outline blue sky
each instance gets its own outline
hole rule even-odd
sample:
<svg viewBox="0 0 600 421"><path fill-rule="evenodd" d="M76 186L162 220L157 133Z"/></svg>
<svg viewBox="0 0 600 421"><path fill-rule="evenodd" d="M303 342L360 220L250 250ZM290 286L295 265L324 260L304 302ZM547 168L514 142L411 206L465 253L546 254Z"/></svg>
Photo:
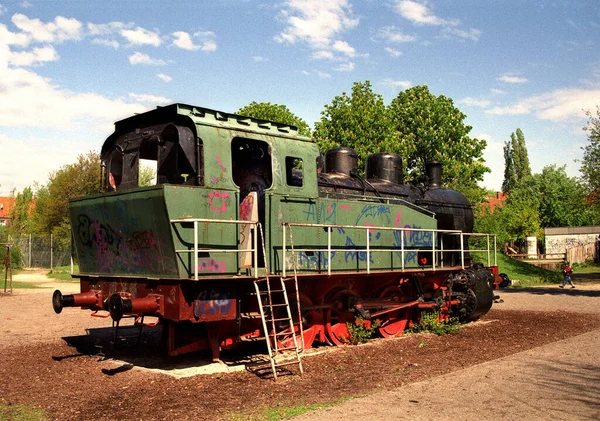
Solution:
<svg viewBox="0 0 600 421"><path fill-rule="evenodd" d="M253 101L283 104L312 126L335 96L351 90L353 82L368 80L388 103L401 91L417 85L427 85L433 94L451 97L472 127L471 136L488 140L485 159L492 172L486 175L483 186L494 189L501 187L504 163L502 145L518 127L523 129L534 173L549 164L566 165L569 175L578 176L582 148L586 143L584 110L594 110L600 103L600 2L596 0L486 0L411 0L286 0L282 1L238 0L210 1L18 1L0 0L0 196L37 183L45 184L49 173L92 149L98 151L117 120L158 105L179 102L232 112Z"/></svg>

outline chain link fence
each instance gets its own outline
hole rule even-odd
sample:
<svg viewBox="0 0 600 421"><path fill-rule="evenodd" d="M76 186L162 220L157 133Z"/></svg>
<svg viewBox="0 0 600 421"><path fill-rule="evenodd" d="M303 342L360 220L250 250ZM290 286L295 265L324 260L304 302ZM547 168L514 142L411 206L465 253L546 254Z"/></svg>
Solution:
<svg viewBox="0 0 600 421"><path fill-rule="evenodd" d="M66 246L59 242L54 240L53 236L51 235L33 235L23 236L14 240L14 244L20 252L20 262L13 262L13 266L27 268L54 268L60 266L67 266L71 264L71 249L70 244Z"/></svg>

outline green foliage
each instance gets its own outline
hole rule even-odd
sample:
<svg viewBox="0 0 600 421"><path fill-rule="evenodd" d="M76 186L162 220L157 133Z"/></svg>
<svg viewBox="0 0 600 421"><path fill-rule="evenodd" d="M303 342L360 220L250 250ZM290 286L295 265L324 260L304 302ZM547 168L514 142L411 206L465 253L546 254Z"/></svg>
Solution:
<svg viewBox="0 0 600 421"><path fill-rule="evenodd" d="M49 419L45 411L41 409L36 408L32 405L16 405L6 406L0 403L0 421L44 421Z"/></svg>
<svg viewBox="0 0 600 421"><path fill-rule="evenodd" d="M407 329L407 333L432 333L437 335L441 335L455 333L460 330L461 324L457 318L444 319L439 311L431 311L425 310L421 312L421 319L419 323Z"/></svg>
<svg viewBox="0 0 600 421"><path fill-rule="evenodd" d="M285 124L292 125L297 127L300 135L306 136L310 136L310 126L301 118L292 113L285 105L281 105L261 102L259 103L253 101L252 103L239 109L236 114L250 117L272 121Z"/></svg>
<svg viewBox="0 0 600 421"><path fill-rule="evenodd" d="M487 141L469 137L472 127L465 124L466 115L454 106L452 99L442 95L436 96L430 93L427 86L418 86L399 93L390 105L390 113L395 132L395 142L397 146L393 151L401 154L404 158L405 174L410 178L417 179L424 176L425 162L438 159L443 165L442 181L445 186L462 191L467 187L477 189L477 181L482 181L484 173L491 171L484 163L483 154Z"/></svg>
<svg viewBox="0 0 600 421"><path fill-rule="evenodd" d="M13 270L17 269L21 267L22 258L22 254L20 248L13 245L10 251L11 266ZM0 226L0 244L12 244L9 228L4 226ZM0 245L0 269L4 270L6 268L7 260L7 246ZM3 279L4 272L0 275Z"/></svg>
<svg viewBox="0 0 600 421"><path fill-rule="evenodd" d="M64 281L70 281L79 282L77 277L76 279L71 276L71 266L61 266L53 268L47 275L50 278L59 280ZM79 270L77 264L74 267L74 273L78 273Z"/></svg>
<svg viewBox="0 0 600 421"><path fill-rule="evenodd" d="M11 220L10 229L13 235L16 236L19 234L27 234L32 233L33 229L30 217L31 212L33 208L34 196L33 191L31 187L26 187L23 191L15 195L15 190L11 194L14 199L13 205L10 210L10 215Z"/></svg>
<svg viewBox="0 0 600 421"><path fill-rule="evenodd" d="M92 151L85 155L80 155L75 163L62 166L59 170L51 174L47 186L40 189L36 194L36 203L32 216L39 232L55 234L56 240L67 245L70 240L69 227L69 215L68 206L69 200L77 197L100 193L100 159L98 153Z"/></svg>
<svg viewBox="0 0 600 421"><path fill-rule="evenodd" d="M371 339L376 330L380 326L380 322L378 320L372 321L366 320L358 315L353 323L347 322L346 325L350 335L350 343L354 345L364 343Z"/></svg>
<svg viewBox="0 0 600 421"><path fill-rule="evenodd" d="M157 173L156 169L149 166L140 166L139 169L138 187L147 187L152 186L156 184Z"/></svg>
<svg viewBox="0 0 600 421"><path fill-rule="evenodd" d="M341 403L354 397L352 395L334 400L329 402L309 404L300 404L291 406L279 405L275 407L268 407L262 408L256 413L252 415L244 414L230 414L228 419L232 421L275 421L287 419L309 412L330 407Z"/></svg>
<svg viewBox="0 0 600 421"><path fill-rule="evenodd" d="M373 92L370 81L363 82L355 82L349 95L345 92L335 97L330 105L325 105L324 111L321 112L321 120L315 123L314 137L322 151L336 146L347 146L355 149L359 157L359 170L364 169L364 161L369 154L377 152L399 152L394 140L393 126L382 96Z"/></svg>
<svg viewBox="0 0 600 421"><path fill-rule="evenodd" d="M532 265L521 260L515 259L500 253L497 253L497 264L499 269L499 273L506 273L512 281L520 281L515 286L534 285L553 283L559 283L563 280L561 273ZM480 253L472 253L472 259L479 261L485 261L486 257Z"/></svg>
<svg viewBox="0 0 600 421"><path fill-rule="evenodd" d="M502 187L504 192L510 192L519 184L527 180L531 175L531 171L525 139L524 135L520 128L516 128L516 133L511 133L510 140L511 141L505 142L504 149L505 166L504 179Z"/></svg>
<svg viewBox="0 0 600 421"><path fill-rule="evenodd" d="M590 193L593 200L597 205L600 205L600 107L596 107L596 116L594 116L590 110L586 112L589 119L587 125L584 129L587 133L589 143L583 148L583 158L581 162L581 171L585 182L587 186L588 193Z"/></svg>

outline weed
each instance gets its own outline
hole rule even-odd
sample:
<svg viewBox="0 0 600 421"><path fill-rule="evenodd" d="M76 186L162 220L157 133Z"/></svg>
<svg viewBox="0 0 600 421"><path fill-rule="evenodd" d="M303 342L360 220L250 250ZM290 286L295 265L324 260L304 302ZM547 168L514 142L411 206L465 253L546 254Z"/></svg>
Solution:
<svg viewBox="0 0 600 421"><path fill-rule="evenodd" d="M10 420L21 421L44 421L48 420L47 414L41 409L36 408L31 405L21 405L7 406L0 404L0 421L6 421Z"/></svg>
<svg viewBox="0 0 600 421"><path fill-rule="evenodd" d="M349 339L350 343L355 345L367 342L373 335L376 329L380 326L380 320L370 321L359 316L355 318L354 323L347 322L346 324L350 337Z"/></svg>
<svg viewBox="0 0 600 421"><path fill-rule="evenodd" d="M456 333L460 329L461 325L457 318L451 318L447 319L441 315L439 311L423 311L421 314L421 322L407 329L407 333L414 333L425 332L440 335L452 333ZM420 343L418 347L422 347ZM423 345L427 347L427 344Z"/></svg>
<svg viewBox="0 0 600 421"><path fill-rule="evenodd" d="M428 343L424 342L421 342L418 344L418 348L423 348L428 346Z"/></svg>

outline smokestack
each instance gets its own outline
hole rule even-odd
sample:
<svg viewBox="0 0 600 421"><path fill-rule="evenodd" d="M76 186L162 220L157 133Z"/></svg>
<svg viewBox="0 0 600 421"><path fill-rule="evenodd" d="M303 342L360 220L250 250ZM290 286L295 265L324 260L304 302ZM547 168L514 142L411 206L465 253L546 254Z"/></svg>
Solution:
<svg viewBox="0 0 600 421"><path fill-rule="evenodd" d="M439 161L430 161L425 164L425 170L428 187L431 189L436 189L441 187L442 167L442 163Z"/></svg>

